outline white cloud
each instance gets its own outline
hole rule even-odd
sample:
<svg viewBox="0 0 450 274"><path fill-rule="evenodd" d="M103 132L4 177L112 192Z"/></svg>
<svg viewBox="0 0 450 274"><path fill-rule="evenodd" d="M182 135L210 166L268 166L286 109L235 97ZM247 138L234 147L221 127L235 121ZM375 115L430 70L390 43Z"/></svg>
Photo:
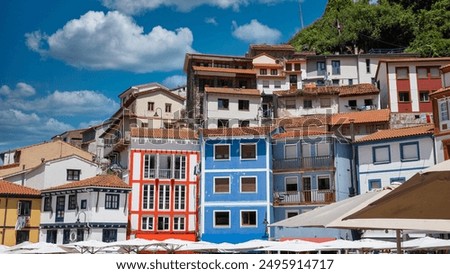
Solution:
<svg viewBox="0 0 450 274"><path fill-rule="evenodd" d="M181 28L171 31L157 25L148 33L144 33L143 27L137 25L132 18L115 11L106 13L89 11L78 19L71 20L62 28L51 35L43 34L39 31L26 34L26 42L29 48L44 57L50 57L61 60L74 67L96 70L123 70L141 73L157 71L169 71L182 68L186 52L196 52L192 49L193 35L189 28Z"/></svg>
<svg viewBox="0 0 450 274"><path fill-rule="evenodd" d="M215 18L216 17L208 17L210 18L205 18L205 23L210 24L217 26L218 24Z"/></svg>
<svg viewBox="0 0 450 274"><path fill-rule="evenodd" d="M126 14L137 14L142 13L149 10L153 10L163 6L168 7L173 7L177 10L183 12L187 12L195 8L203 5L207 5L224 9L231 8L236 11L238 11L240 6L245 6L249 4L253 0L101 0L104 6L110 9L118 10ZM267 0L259 0L263 2Z"/></svg>
<svg viewBox="0 0 450 274"><path fill-rule="evenodd" d="M18 82L20 83L17 83L15 89L11 89L9 86L5 85L1 86L0 89L0 95L4 95L10 97L28 97L34 95L36 93L35 89L30 85L22 82Z"/></svg>
<svg viewBox="0 0 450 274"><path fill-rule="evenodd" d="M175 88L177 87L186 85L186 76L182 75L172 75L174 76L167 77L167 78L163 80L163 85L168 87L169 88Z"/></svg>
<svg viewBox="0 0 450 274"><path fill-rule="evenodd" d="M281 36L281 32L277 29L273 29L268 26L261 24L258 20L254 19L248 24L238 26L234 20L232 23L234 31L232 33L233 36L245 42L250 43L263 43L274 44L279 41Z"/></svg>
<svg viewBox="0 0 450 274"><path fill-rule="evenodd" d="M83 122L79 123L78 128L82 129L83 128L88 128L94 126L99 125L105 122L104 120L91 120L87 122Z"/></svg>

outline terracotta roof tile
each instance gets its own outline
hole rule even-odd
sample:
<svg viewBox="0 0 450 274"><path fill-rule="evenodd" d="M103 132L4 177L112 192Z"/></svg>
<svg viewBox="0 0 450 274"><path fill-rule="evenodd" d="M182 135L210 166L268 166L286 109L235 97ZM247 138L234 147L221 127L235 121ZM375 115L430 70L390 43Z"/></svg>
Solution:
<svg viewBox="0 0 450 274"><path fill-rule="evenodd" d="M201 129L201 133L202 132L204 137L218 137L222 136L224 137L243 136L247 136L251 135L256 136L261 136L268 135L271 131L275 129L276 128L270 127L237 127L233 128L228 128L206 129Z"/></svg>
<svg viewBox="0 0 450 274"><path fill-rule="evenodd" d="M276 125L285 128L299 128L303 127L320 126L324 126L328 125L330 119L330 115L304 115L306 116L296 117L291 117L277 118L275 121Z"/></svg>
<svg viewBox="0 0 450 274"><path fill-rule="evenodd" d="M321 135L332 134L329 132L325 130L327 129L323 128L304 128L306 129L298 130L291 130L281 133L276 134L271 137L274 139L279 139L292 138L308 136L319 136Z"/></svg>
<svg viewBox="0 0 450 274"><path fill-rule="evenodd" d="M328 95L335 95L339 94L339 87L335 86L320 86L318 87L307 87L303 89L293 90L286 90L274 91L273 93L279 97L301 96L307 96Z"/></svg>
<svg viewBox="0 0 450 274"><path fill-rule="evenodd" d="M256 96L260 96L260 93L258 89L253 89L235 88L215 87L205 87L205 92L208 93L224 94L243 95Z"/></svg>
<svg viewBox="0 0 450 274"><path fill-rule="evenodd" d="M331 125L346 124L350 124L351 119L353 119L355 124L367 123L386 122L390 121L390 109L383 109L381 110L372 110L352 112L335 114L331 118L331 122L330 120Z"/></svg>
<svg viewBox="0 0 450 274"><path fill-rule="evenodd" d="M378 132L368 135L356 140L357 143L382 140L398 138L406 137L423 135L432 134L434 129L434 125L423 125L421 126L417 126L404 128L400 128L383 130L379 130Z"/></svg>
<svg viewBox="0 0 450 274"><path fill-rule="evenodd" d="M42 190L42 192L48 192L56 190L74 189L88 187L96 187L113 188L128 189L132 188L115 175L97 175L97 176L78 181L68 183L53 187Z"/></svg>
<svg viewBox="0 0 450 274"><path fill-rule="evenodd" d="M441 88L429 94L432 95L439 95L437 94L444 93L450 91L450 87L444 87L446 88Z"/></svg>
<svg viewBox="0 0 450 274"><path fill-rule="evenodd" d="M142 128L132 127L131 130L131 137L153 138L164 139L198 139L198 134L194 130L188 129L170 129L148 128Z"/></svg>
<svg viewBox="0 0 450 274"><path fill-rule="evenodd" d="M40 191L35 189L23 186L9 182L4 180L0 180L0 196L10 195L19 196L33 196L40 197Z"/></svg>
<svg viewBox="0 0 450 274"><path fill-rule="evenodd" d="M230 73L247 74L252 74L256 75L256 70L252 69L246 69L228 68L210 67L196 66L192 66L193 70L195 71L214 72L226 72Z"/></svg>
<svg viewBox="0 0 450 274"><path fill-rule="evenodd" d="M379 89L377 88L372 84L358 84L356 85L344 86L340 86L339 89L339 95L340 97L349 96L366 95L375 94L379 94Z"/></svg>
<svg viewBox="0 0 450 274"><path fill-rule="evenodd" d="M448 65L444 65L440 67L440 70L445 73L450 71L450 64L446 64Z"/></svg>

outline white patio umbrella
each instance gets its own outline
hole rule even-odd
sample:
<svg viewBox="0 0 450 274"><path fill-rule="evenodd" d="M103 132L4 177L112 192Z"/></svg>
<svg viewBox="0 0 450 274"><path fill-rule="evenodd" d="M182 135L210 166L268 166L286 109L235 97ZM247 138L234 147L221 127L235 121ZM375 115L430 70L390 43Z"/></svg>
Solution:
<svg viewBox="0 0 450 274"><path fill-rule="evenodd" d="M111 243L107 243L95 240L86 240L88 241L84 241L76 242L64 245L63 246L76 248L82 254L87 252L93 254L100 252L100 251L111 247Z"/></svg>
<svg viewBox="0 0 450 274"><path fill-rule="evenodd" d="M161 246L163 243L160 241L154 240L150 240L138 238L133 238L135 239L132 239L110 243L110 246L115 247L120 247L120 251L122 251L126 253L137 253L145 249L150 246Z"/></svg>
<svg viewBox="0 0 450 274"><path fill-rule="evenodd" d="M411 240L405 241L401 244L403 248L414 249L433 249L446 248L450 248L450 240L434 238L432 237L421 237L423 238L419 238Z"/></svg>
<svg viewBox="0 0 450 274"><path fill-rule="evenodd" d="M256 251L275 251L280 252L284 251L289 252L303 252L318 251L320 247L321 246L317 243L307 241L297 240L291 240L287 241L277 242L277 244L270 246L262 248L256 249Z"/></svg>

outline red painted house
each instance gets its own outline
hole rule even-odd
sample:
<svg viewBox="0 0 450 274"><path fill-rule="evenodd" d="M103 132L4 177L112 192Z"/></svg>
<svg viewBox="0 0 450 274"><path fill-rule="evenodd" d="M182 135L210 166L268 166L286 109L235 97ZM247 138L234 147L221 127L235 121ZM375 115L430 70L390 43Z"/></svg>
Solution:
<svg viewBox="0 0 450 274"><path fill-rule="evenodd" d="M129 203L130 203L129 237L162 240L170 238L189 240L196 240L198 228L198 189L199 179L197 175L198 164L200 160L200 149L197 136L194 131L187 129L171 129L131 128L131 144L129 164L129 183L132 188L132 192Z"/></svg>

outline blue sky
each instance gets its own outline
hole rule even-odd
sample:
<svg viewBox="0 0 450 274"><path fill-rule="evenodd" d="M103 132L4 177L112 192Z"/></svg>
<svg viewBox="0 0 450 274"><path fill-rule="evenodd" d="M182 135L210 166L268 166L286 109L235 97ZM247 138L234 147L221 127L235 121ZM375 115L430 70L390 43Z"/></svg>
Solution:
<svg viewBox="0 0 450 274"><path fill-rule="evenodd" d="M107 118L119 108L118 95L130 86L153 82L157 82L171 88L185 83L185 75L182 69L186 52L193 52L244 56L250 44L261 43L275 44L287 42L300 28L299 1L289 0L67 0L8 0L2 2L0 12L0 123L0 152L48 140L58 133L99 123ZM304 25L308 25L322 16L327 0L300 0Z"/></svg>

